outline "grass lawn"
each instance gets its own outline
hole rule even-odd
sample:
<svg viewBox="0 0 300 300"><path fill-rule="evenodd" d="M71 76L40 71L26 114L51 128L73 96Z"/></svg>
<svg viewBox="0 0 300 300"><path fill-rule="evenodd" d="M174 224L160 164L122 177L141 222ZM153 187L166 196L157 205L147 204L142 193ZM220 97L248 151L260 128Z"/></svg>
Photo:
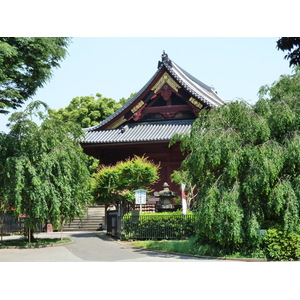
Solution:
<svg viewBox="0 0 300 300"><path fill-rule="evenodd" d="M157 241L153 240L141 241L135 241L131 243L132 246L147 249L157 250L170 252L174 252L184 254L190 254L202 256L218 257L235 258L255 258L266 259L265 255L262 251L258 251L254 253L243 253L237 252L230 255L226 255L220 250L212 247L208 245L199 245L194 238L186 240L167 240Z"/></svg>
<svg viewBox="0 0 300 300"><path fill-rule="evenodd" d="M29 247L27 248L34 247L40 247L52 245L57 245L73 241L69 238L63 238L62 240L59 238L38 238L35 242L31 242L31 243L28 242L24 239L8 240L0 241L0 250L1 248L10 247Z"/></svg>

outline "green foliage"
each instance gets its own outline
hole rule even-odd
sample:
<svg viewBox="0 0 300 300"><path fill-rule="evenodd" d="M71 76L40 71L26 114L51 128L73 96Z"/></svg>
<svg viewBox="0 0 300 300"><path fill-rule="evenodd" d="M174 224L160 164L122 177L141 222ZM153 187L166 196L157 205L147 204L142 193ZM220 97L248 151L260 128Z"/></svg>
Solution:
<svg viewBox="0 0 300 300"><path fill-rule="evenodd" d="M298 37L281 37L277 42L277 48L283 51L288 51L288 54L283 58L290 60L289 66L299 66L300 64L300 38Z"/></svg>
<svg viewBox="0 0 300 300"><path fill-rule="evenodd" d="M134 156L134 158L123 161L117 163L116 168L120 172L119 183L119 189L123 188L124 189L134 190L139 189L146 189L148 185L155 183L159 179L158 174L159 166L155 165L153 162L148 160L147 158L143 157Z"/></svg>
<svg viewBox="0 0 300 300"><path fill-rule="evenodd" d="M114 166L100 166L98 172L94 174L93 187L93 192L97 200L101 203L119 203L124 202L134 203L134 190L139 189L147 189L147 186L155 183L158 179L158 173L159 167L144 157L135 156L134 158L119 162Z"/></svg>
<svg viewBox="0 0 300 300"><path fill-rule="evenodd" d="M31 248L37 248L67 243L73 241L69 238L60 239L56 238L39 238L34 242L29 242L23 239L14 240L10 240L0 241L0 248L12 247Z"/></svg>
<svg viewBox="0 0 300 300"><path fill-rule="evenodd" d="M0 37L0 113L7 113L6 107L15 109L21 106L27 100L35 94L37 89L43 86L51 77L53 68L59 67L59 62L65 58L67 52L66 49L69 43L69 38L55 37Z"/></svg>
<svg viewBox="0 0 300 300"><path fill-rule="evenodd" d="M190 135L176 137L172 142L181 141L181 149L188 154L182 165L182 170L188 172L188 177L192 184L196 185L198 192L196 203L200 222L197 228L197 235L201 241L225 249L229 252L256 249L261 245L261 236L259 232L261 228L267 229L276 225L283 231L289 233L295 232L300 224L299 212L300 204L300 139L299 135L300 127L299 109L300 85L300 73L298 69L292 76L282 76L280 80L269 87L262 87L260 91L260 99L254 107L250 106L243 102L232 102L210 111L202 110L193 125Z"/></svg>
<svg viewBox="0 0 300 300"><path fill-rule="evenodd" d="M259 258L263 259L266 257L262 251L248 252L235 252L229 255L225 253L223 249L220 249L208 244L199 244L197 237L192 237L185 240L163 240L159 241L153 240L140 241L142 240L131 242L132 246L139 247L147 249L157 250L171 252L175 252L183 254L190 254L205 257L219 257L242 258Z"/></svg>
<svg viewBox="0 0 300 300"><path fill-rule="evenodd" d="M206 256L208 251L199 251L200 246L196 244L195 238L190 238L186 240L166 240L158 241L154 240L140 241L134 241L132 244L133 246L148 249L164 251L169 252L174 252L184 254L190 254L197 255ZM214 256L211 251L210 250L209 255Z"/></svg>
<svg viewBox="0 0 300 300"><path fill-rule="evenodd" d="M104 203L108 204L113 203L117 203L120 201L117 188L119 180L119 171L114 167L101 165L98 170L93 176L92 185L92 189L94 197L96 201L102 204Z"/></svg>
<svg viewBox="0 0 300 300"><path fill-rule="evenodd" d="M259 94L259 100L255 107L255 111L260 115L266 119L270 127L271 133L271 138L281 142L292 137L293 135L298 134L300 127L300 120L299 116L300 110L300 101L299 103L300 95L300 67L296 67L293 75L282 75L279 80L268 86L261 87Z"/></svg>
<svg viewBox="0 0 300 300"><path fill-rule="evenodd" d="M266 255L268 260L283 261L296 260L300 260L300 232L296 233L286 233L282 231L275 229L269 229L266 233L264 240L264 244Z"/></svg>
<svg viewBox="0 0 300 300"><path fill-rule="evenodd" d="M72 99L70 103L66 108L62 108L57 111L53 109L49 110L49 114L52 118L56 118L63 121L70 121L74 122L78 124L83 128L91 127L92 126L97 125L102 121L111 115L129 100L124 98L123 98L118 102L110 98L104 98L101 94L97 93L96 98L92 96L88 96L76 97ZM131 94L132 97L135 94Z"/></svg>
<svg viewBox="0 0 300 300"><path fill-rule="evenodd" d="M40 127L30 120L36 105L29 105L25 111L20 113L14 113L10 119L11 125L11 132L1 135L1 152L0 156L1 172L0 184L3 203L7 206L14 207L16 215L26 214L25 225L28 230L35 230L39 224L44 224L48 221L52 223L55 228L60 227L62 222L71 220L81 214L90 197L90 190L91 176L88 167L88 157L84 154L79 142L82 133L81 128L73 123L65 123L59 120L45 118Z"/></svg>
<svg viewBox="0 0 300 300"><path fill-rule="evenodd" d="M194 216L190 211L187 215L183 216L181 210L176 212L171 212L148 214L140 214L138 220L132 218L132 213L125 214L122 220L122 233L125 239L132 239L130 238L139 239L177 239L186 238L195 235L195 221Z"/></svg>

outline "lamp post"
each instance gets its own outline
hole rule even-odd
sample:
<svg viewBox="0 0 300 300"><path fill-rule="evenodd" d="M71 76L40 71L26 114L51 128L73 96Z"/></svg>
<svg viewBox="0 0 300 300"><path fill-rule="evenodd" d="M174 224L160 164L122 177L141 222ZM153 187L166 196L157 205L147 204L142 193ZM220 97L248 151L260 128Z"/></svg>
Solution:
<svg viewBox="0 0 300 300"><path fill-rule="evenodd" d="M166 181L163 185L163 190L162 190L158 192L154 192L154 196L157 197L159 197L160 201L160 207L158 207L159 211L169 211L173 209L172 199L176 196L177 196L177 192L174 192L169 189L169 186L167 182Z"/></svg>

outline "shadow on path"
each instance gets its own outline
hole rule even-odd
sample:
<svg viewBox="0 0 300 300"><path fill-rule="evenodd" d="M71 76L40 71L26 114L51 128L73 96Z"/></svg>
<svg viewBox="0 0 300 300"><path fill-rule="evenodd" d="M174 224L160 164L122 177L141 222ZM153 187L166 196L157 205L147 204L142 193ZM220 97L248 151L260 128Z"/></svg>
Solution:
<svg viewBox="0 0 300 300"><path fill-rule="evenodd" d="M98 232L73 232L75 233L69 232L65 232L70 238L74 237L75 238L94 238L96 237L104 241L111 241L116 242L117 240L108 235L107 235L106 231L100 231Z"/></svg>
<svg viewBox="0 0 300 300"><path fill-rule="evenodd" d="M192 260L194 261L195 259L202 260L210 260L214 261L217 259L213 258L206 257L204 258L200 258L192 255L179 253L171 252L166 252L158 250L143 249L139 249L135 248L132 250L137 253L140 253L146 255L150 257L171 258L174 258L184 260Z"/></svg>
<svg viewBox="0 0 300 300"><path fill-rule="evenodd" d="M74 233L67 233L67 234L69 237L82 238L96 237L97 235L92 232L78 232Z"/></svg>

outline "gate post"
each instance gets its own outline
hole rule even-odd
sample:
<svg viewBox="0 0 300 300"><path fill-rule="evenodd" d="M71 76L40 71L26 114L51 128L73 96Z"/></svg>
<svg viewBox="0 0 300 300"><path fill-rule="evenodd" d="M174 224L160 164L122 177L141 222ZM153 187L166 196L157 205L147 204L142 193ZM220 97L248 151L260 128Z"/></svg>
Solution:
<svg viewBox="0 0 300 300"><path fill-rule="evenodd" d="M4 212L0 212L0 228L1 234L0 232L1 236L1 242L3 241L3 237L4 225Z"/></svg>
<svg viewBox="0 0 300 300"><path fill-rule="evenodd" d="M118 205L117 222L117 238L120 239L121 239L122 223L123 213L123 209L122 204L120 204Z"/></svg>

